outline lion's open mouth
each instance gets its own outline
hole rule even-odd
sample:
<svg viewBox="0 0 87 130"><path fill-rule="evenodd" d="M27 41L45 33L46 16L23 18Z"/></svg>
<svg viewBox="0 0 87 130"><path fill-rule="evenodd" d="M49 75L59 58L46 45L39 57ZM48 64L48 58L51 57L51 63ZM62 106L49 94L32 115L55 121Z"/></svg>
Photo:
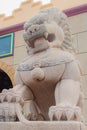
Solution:
<svg viewBox="0 0 87 130"><path fill-rule="evenodd" d="M51 42L53 42L55 39L55 34L51 33L48 34L46 31L44 34L40 34L33 37L28 40L29 46L33 48L35 47L35 42L40 39L44 39L44 41Z"/></svg>

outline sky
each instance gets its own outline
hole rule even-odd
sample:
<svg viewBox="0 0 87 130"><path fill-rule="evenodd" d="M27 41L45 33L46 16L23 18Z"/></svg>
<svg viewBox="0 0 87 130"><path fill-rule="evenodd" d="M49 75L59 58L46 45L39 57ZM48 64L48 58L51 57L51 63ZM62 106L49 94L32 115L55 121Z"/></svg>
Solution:
<svg viewBox="0 0 87 130"><path fill-rule="evenodd" d="M23 1L27 1L25 0L0 0L0 15L3 14L5 14L5 16L9 16L12 15L12 11L20 7L20 5ZM50 0L33 0L34 2L41 1L42 1L42 4L45 4L50 2Z"/></svg>

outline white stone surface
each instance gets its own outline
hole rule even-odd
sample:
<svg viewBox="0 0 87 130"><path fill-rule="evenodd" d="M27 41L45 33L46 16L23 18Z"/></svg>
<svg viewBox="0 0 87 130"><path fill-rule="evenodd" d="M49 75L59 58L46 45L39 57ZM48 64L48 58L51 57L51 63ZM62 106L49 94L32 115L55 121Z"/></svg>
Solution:
<svg viewBox="0 0 87 130"><path fill-rule="evenodd" d="M84 117L84 121L87 125L87 99L84 99L84 100L83 113Z"/></svg>
<svg viewBox="0 0 87 130"><path fill-rule="evenodd" d="M43 121L39 121L35 122L37 121L34 122L30 121L29 125L28 125L18 122L13 123L15 122L9 122L11 123L7 122L5 123L1 122L0 125L0 130L85 130L85 127L82 123L78 122L73 122L75 121L71 122L73 121L67 122L63 122L65 121L59 122L56 121L52 122L47 122L49 121L45 122Z"/></svg>
<svg viewBox="0 0 87 130"><path fill-rule="evenodd" d="M82 70L82 74L87 74L87 53L84 53L77 55L77 57L80 62Z"/></svg>
<svg viewBox="0 0 87 130"><path fill-rule="evenodd" d="M83 14L76 15L68 18L69 20L70 25L72 29L72 32L73 34L85 31L87 31L87 13L81 13Z"/></svg>
<svg viewBox="0 0 87 130"><path fill-rule="evenodd" d="M87 52L87 32L82 32L84 33L79 33L78 36L78 45L79 53L86 52Z"/></svg>
<svg viewBox="0 0 87 130"><path fill-rule="evenodd" d="M82 76L82 86L81 86L84 94L84 98L87 98L87 75L83 75L85 76ZM85 104L84 103L84 105L85 105Z"/></svg>
<svg viewBox="0 0 87 130"><path fill-rule="evenodd" d="M72 44L75 49L75 52L78 53L78 38L77 40L78 36L77 34L74 35L72 35L72 42L73 40Z"/></svg>

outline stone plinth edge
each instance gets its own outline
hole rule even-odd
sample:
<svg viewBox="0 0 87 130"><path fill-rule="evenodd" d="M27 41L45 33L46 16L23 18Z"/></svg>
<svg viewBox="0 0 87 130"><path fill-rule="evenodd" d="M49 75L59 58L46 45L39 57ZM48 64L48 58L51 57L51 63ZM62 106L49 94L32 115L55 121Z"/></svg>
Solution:
<svg viewBox="0 0 87 130"><path fill-rule="evenodd" d="M84 124L80 122L70 121L61 121L63 122L57 121L29 121L31 122L27 125L20 122L0 122L0 130L85 130L85 128Z"/></svg>

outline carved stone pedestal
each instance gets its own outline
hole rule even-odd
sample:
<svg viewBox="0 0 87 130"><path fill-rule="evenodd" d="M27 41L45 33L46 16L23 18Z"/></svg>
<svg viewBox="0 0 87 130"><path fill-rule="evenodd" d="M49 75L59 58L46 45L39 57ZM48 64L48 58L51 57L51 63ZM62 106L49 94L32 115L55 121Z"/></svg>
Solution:
<svg viewBox="0 0 87 130"><path fill-rule="evenodd" d="M52 121L48 122L50 121L29 121L31 122L27 125L20 122L14 122L16 123L12 122L0 122L0 130L85 130L84 124L80 122L72 121L65 121L67 122L64 121L60 122L56 121L50 122Z"/></svg>

